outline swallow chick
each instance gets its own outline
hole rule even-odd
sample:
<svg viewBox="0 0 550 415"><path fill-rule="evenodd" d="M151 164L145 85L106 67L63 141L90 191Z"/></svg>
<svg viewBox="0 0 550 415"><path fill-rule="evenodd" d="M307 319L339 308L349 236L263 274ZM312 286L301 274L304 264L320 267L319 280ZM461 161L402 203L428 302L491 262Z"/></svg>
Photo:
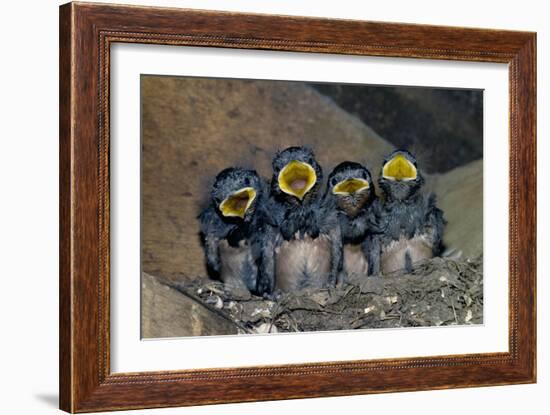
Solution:
<svg viewBox="0 0 550 415"><path fill-rule="evenodd" d="M442 248L442 237L445 224L443 213L436 205L436 199L434 193L426 194L421 191L424 180L418 168L416 159L410 152L403 150L395 150L384 161L379 180L379 186L383 193L385 198L382 209L382 216L384 223L384 231L381 237L381 272L388 273L402 269L411 272L415 262L439 255Z"/></svg>
<svg viewBox="0 0 550 415"><path fill-rule="evenodd" d="M319 191L322 181L322 169L311 150L303 147L290 147L276 154L272 162L273 176L271 183L271 213L277 228L277 233L274 244L275 260L275 288L282 291L292 291L307 287L322 288L336 283L342 260L340 231L335 213L324 205Z"/></svg>
<svg viewBox="0 0 550 415"><path fill-rule="evenodd" d="M379 229L377 213L379 209L379 204L375 192L374 184L369 170L361 164L347 161L335 167L328 178L326 197L326 203L331 204L336 211L343 241L343 271L348 278L354 276L364 276L378 274L380 270L380 250L378 234Z"/></svg>
<svg viewBox="0 0 550 415"><path fill-rule="evenodd" d="M238 168L227 168L217 175L211 191L211 201L208 207L199 215L200 227L207 265L210 274L217 277L226 284L241 287L246 287L249 291L258 293L258 280L261 273L274 272L268 270L262 263L264 239L270 233L264 209L268 194L266 184L255 171Z"/></svg>

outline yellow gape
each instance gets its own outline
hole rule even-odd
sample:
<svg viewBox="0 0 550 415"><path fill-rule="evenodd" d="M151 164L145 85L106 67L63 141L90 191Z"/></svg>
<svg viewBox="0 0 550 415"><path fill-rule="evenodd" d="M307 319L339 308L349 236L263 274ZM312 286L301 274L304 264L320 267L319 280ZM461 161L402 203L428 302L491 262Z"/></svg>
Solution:
<svg viewBox="0 0 550 415"><path fill-rule="evenodd" d="M413 164L405 156L398 154L384 165L382 174L384 178L391 180L406 181L415 180L417 177L417 170Z"/></svg>
<svg viewBox="0 0 550 415"><path fill-rule="evenodd" d="M301 200L302 200L305 195L315 184L317 180L316 173L312 166L306 163L295 160L293 160L286 165L280 172L278 176L278 182L281 190L286 193L294 196Z"/></svg>
<svg viewBox="0 0 550 415"><path fill-rule="evenodd" d="M342 195L349 195L369 188L369 184L368 181L360 178L351 178L342 181L338 183L333 187L332 192L333 194Z"/></svg>
<svg viewBox="0 0 550 415"><path fill-rule="evenodd" d="M237 217L244 218L246 212L256 197L256 191L251 187L246 187L236 191L224 200L220 205L220 210L223 215L227 217Z"/></svg>

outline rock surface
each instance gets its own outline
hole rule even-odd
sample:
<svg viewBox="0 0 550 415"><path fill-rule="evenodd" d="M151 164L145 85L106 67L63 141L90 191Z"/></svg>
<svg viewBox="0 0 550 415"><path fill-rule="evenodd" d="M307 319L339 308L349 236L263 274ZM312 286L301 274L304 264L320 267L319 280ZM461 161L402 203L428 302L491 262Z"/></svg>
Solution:
<svg viewBox="0 0 550 415"><path fill-rule="evenodd" d="M141 284L141 305L142 309L141 334L143 338L153 338L216 335L237 334L237 327L233 323L211 311L202 304L189 298L168 285L163 284L158 278L143 272Z"/></svg>
<svg viewBox="0 0 550 415"><path fill-rule="evenodd" d="M432 176L430 186L438 197L438 204L444 212L445 218L448 222L445 230L444 241L447 248L461 251L464 258L475 258L483 254L483 160L478 160L439 176Z"/></svg>

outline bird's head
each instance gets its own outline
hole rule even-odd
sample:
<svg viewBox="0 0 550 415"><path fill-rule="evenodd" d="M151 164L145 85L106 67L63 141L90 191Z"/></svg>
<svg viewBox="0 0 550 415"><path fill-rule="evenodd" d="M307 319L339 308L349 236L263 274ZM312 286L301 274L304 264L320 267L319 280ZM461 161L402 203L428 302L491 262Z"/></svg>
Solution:
<svg viewBox="0 0 550 415"><path fill-rule="evenodd" d="M328 195L336 201L338 207L351 217L355 217L363 208L371 203L375 196L374 186L371 175L368 169L359 163L345 161L336 166L329 176L327 188Z"/></svg>
<svg viewBox="0 0 550 415"><path fill-rule="evenodd" d="M417 166L417 162L414 156L409 152L405 150L395 150L384 160L379 180L380 187L388 198L392 200L403 200L416 193L425 182Z"/></svg>
<svg viewBox="0 0 550 415"><path fill-rule="evenodd" d="M314 153L310 149L303 147L290 147L282 151L276 153L272 163L273 170L272 189L274 193L288 200L305 202L314 198L318 191L322 178L322 169L315 159Z"/></svg>
<svg viewBox="0 0 550 415"><path fill-rule="evenodd" d="M262 180L254 170L248 170L240 168L227 168L219 173L215 179L211 194L213 200L219 212L224 218L247 221L251 219L254 214L255 209L262 192Z"/></svg>

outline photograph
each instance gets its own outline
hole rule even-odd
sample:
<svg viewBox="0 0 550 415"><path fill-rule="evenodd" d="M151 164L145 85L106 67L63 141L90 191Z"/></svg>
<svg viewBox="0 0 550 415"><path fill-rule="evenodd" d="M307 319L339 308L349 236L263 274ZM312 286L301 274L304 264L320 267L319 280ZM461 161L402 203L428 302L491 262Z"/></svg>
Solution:
<svg viewBox="0 0 550 415"><path fill-rule="evenodd" d="M470 325L483 324L483 207L484 91L480 89L333 83L252 79L231 79L141 74L140 81L141 149L141 277L141 318L142 339L201 336L246 335Z"/></svg>

